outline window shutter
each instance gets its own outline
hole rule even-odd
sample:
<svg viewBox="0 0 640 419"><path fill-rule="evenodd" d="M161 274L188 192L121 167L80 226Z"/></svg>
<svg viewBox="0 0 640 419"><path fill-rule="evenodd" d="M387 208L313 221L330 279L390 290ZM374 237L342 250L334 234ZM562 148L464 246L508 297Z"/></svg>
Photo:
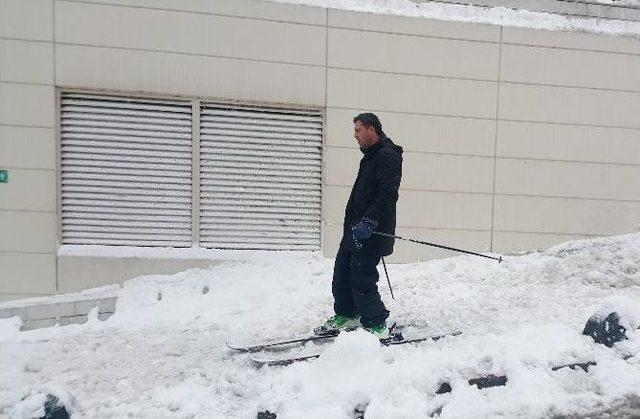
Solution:
<svg viewBox="0 0 640 419"><path fill-rule="evenodd" d="M63 94L61 98L61 176L62 244L75 244L186 247L192 246L192 134L191 103L187 101L176 101L79 94Z"/></svg>
<svg viewBox="0 0 640 419"><path fill-rule="evenodd" d="M322 124L321 111L313 111L241 106L205 103L201 110L200 177L200 242L202 247L238 249L281 249L316 250L320 248Z"/></svg>

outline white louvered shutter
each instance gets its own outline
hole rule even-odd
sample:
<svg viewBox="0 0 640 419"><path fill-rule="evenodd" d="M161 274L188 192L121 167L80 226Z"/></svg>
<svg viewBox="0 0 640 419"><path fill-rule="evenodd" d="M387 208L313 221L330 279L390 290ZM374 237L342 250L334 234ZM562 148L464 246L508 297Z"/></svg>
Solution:
<svg viewBox="0 0 640 419"><path fill-rule="evenodd" d="M174 101L79 94L63 94L61 98L61 168L62 240L63 244L127 245L136 246L190 247L192 243L192 136L191 102Z"/></svg>
<svg viewBox="0 0 640 419"><path fill-rule="evenodd" d="M318 111L307 111L204 103L201 110L200 225L200 242L203 247L213 248L274 250L278 249L317 250L320 246L322 123L322 114Z"/></svg>

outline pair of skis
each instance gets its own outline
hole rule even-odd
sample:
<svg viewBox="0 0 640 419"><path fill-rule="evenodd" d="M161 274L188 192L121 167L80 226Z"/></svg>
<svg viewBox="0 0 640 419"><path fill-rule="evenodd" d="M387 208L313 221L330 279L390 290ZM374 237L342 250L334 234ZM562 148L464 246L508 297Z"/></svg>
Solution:
<svg viewBox="0 0 640 419"><path fill-rule="evenodd" d="M247 346L237 346L227 343L227 346L232 350L245 353L255 353L283 349L295 345L302 345L308 342L327 342L333 340L339 333L339 331L322 331L321 333L317 333L310 336L299 338L258 344ZM392 332L389 338L380 341L382 346L394 346L427 341L436 341L446 337L458 336L463 332L457 331L440 334L423 336L414 338L404 338L401 332L397 331L398 328L392 326ZM287 355L280 357L262 357L250 356L251 361L257 366L282 366L319 357L320 353L307 354L309 355L295 356Z"/></svg>

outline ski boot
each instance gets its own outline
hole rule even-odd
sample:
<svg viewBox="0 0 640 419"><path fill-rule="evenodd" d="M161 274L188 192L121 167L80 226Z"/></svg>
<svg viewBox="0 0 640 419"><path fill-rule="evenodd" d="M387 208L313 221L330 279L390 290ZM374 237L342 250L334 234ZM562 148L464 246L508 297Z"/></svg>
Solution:
<svg viewBox="0 0 640 419"><path fill-rule="evenodd" d="M338 334L342 331L349 331L354 330L360 327L359 316L351 317L340 315L335 315L330 318L321 326L314 329L314 333L319 336L334 336Z"/></svg>
<svg viewBox="0 0 640 419"><path fill-rule="evenodd" d="M391 339L393 335L392 328L388 327L386 322L382 324L363 328L367 331L371 333L375 336L381 341L387 341ZM396 325L394 324L392 327Z"/></svg>

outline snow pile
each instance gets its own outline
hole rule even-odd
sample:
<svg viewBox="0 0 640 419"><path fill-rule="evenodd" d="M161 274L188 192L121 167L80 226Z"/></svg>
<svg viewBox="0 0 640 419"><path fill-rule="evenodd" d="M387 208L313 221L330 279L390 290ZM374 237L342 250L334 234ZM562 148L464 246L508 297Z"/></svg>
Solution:
<svg viewBox="0 0 640 419"><path fill-rule="evenodd" d="M491 8L469 5L433 2L425 2L419 3L409 0L268 0L283 3L288 3L377 14L386 14L443 20L518 27L551 30L568 30L640 37L640 22L628 20L619 20L596 18L571 17L558 14L517 10L501 7L495 7ZM640 2L636 0L625 0L627 6L640 6Z"/></svg>
<svg viewBox="0 0 640 419"><path fill-rule="evenodd" d="M640 389L640 333L634 329L640 324L640 234L571 242L545 250L507 257L503 264L468 256L419 263L388 266L397 300L393 301L382 279L380 290L395 322L405 325L405 337L461 330L463 335L432 342L383 348L365 331L345 333L329 344L312 343L290 350L296 354L321 352L321 358L284 367L255 368L246 355L230 352L224 341L243 344L305 335L332 313L331 281L333 261L313 252L263 252L241 261L225 261L206 270L196 269L173 275L144 276L127 282L119 292L115 315L103 322L94 318L85 324L19 332L14 324L0 343L0 417L35 406L34 398L21 410L20 400L42 387L57 388L56 394L74 395L76 417L224 417L255 418L258 411L270 410L282 418L353 418L355 409L365 410L368 418L416 418L439 414L443 418L523 417L530 418L569 415L638 414ZM580 334L587 319L598 310L616 309L629 327L628 339L609 349ZM508 377L507 385L479 390L467 381L490 374ZM587 372L565 368L553 371L550 367L577 362L598 362ZM453 391L441 395L436 392L443 382L449 383Z"/></svg>

